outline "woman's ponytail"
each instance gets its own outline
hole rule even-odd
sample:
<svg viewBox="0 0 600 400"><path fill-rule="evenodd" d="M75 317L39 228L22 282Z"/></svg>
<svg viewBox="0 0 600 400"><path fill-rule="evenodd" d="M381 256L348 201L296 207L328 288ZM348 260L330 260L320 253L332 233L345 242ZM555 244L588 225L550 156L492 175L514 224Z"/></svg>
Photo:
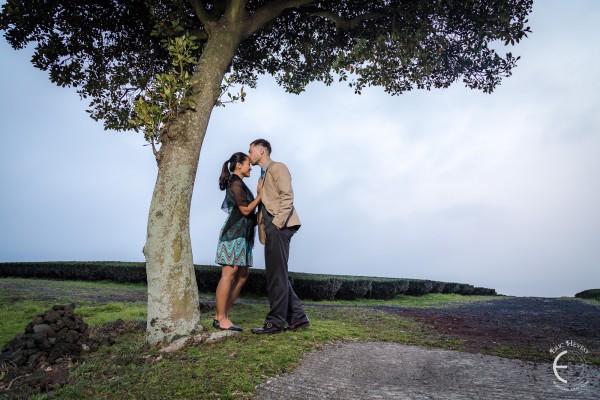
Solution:
<svg viewBox="0 0 600 400"><path fill-rule="evenodd" d="M229 170L228 165L230 161L228 159L223 165L221 173L219 179L219 189L223 191L227 188L229 180L230 174Z"/></svg>
<svg viewBox="0 0 600 400"><path fill-rule="evenodd" d="M237 152L232 155L229 160L225 161L223 165L221 173L219 179L219 187L222 191L227 189L229 182L231 176L236 167L237 163L243 163L248 157L247 155L241 152Z"/></svg>

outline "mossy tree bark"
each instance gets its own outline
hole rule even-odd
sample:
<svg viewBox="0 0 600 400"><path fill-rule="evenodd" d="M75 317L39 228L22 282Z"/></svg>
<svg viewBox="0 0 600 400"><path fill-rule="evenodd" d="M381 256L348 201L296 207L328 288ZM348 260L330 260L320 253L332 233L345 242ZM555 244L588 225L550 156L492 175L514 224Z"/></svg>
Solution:
<svg viewBox="0 0 600 400"><path fill-rule="evenodd" d="M212 110L220 94L220 86L241 39L241 34L234 21L222 21L213 27L211 36L197 66L193 79L195 110L182 115L161 139L162 146L157 156L158 173L149 213L146 243L144 249L147 270L148 294L147 340L151 344L165 343L177 336L187 335L196 330L201 329L198 292L194 269L189 225L191 200L200 152Z"/></svg>

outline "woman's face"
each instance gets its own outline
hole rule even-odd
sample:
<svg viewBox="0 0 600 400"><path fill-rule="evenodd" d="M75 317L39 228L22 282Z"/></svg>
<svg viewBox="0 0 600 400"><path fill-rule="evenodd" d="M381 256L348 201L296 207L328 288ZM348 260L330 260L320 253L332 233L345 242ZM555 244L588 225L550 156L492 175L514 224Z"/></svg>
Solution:
<svg viewBox="0 0 600 400"><path fill-rule="evenodd" d="M250 159L247 156L246 158L242 163L238 163L236 167L239 171L242 176L245 177L250 177L251 171Z"/></svg>

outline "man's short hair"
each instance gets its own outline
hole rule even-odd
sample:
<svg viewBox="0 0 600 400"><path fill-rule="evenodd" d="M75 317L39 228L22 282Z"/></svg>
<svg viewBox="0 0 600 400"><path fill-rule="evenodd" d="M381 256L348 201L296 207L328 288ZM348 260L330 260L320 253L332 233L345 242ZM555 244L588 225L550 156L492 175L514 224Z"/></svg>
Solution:
<svg viewBox="0 0 600 400"><path fill-rule="evenodd" d="M270 143L267 140L263 139L257 139L250 144L250 146L255 146L257 145L267 149L269 155L270 155L272 150L271 147Z"/></svg>

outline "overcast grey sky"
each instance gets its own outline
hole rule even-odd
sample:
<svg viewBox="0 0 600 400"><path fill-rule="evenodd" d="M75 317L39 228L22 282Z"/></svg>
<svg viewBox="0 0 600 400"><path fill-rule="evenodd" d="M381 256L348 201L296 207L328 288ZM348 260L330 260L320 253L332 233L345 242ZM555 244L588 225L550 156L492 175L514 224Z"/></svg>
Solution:
<svg viewBox="0 0 600 400"><path fill-rule="evenodd" d="M249 143L260 136L272 141L273 159L285 162L292 172L297 207L303 226L292 242L290 271L415 278L460 282L494 288L503 295L570 296L584 289L600 287L600 74L599 37L600 3L594 0L538 0L529 21L533 33L512 52L522 57L513 74L491 96L464 88L460 82L448 90L414 91L392 98L378 88L366 89L360 97L342 83L328 87L312 83L301 96L287 94L269 78L260 79L258 88L248 92L247 102L215 109L203 147L191 211L191 231L195 264L213 264L219 230L226 216L220 209L223 196L216 184L222 163L235 151L247 151ZM106 132L85 113L86 105L73 90L53 86L46 75L29 64L30 51L13 51L2 38L0 42L0 113L2 124L2 151L0 157L0 261L105 260L142 261L147 215L157 170L152 154L139 134ZM255 265L263 269L262 245L256 245ZM255 189L259 169L255 169L246 184Z"/></svg>

